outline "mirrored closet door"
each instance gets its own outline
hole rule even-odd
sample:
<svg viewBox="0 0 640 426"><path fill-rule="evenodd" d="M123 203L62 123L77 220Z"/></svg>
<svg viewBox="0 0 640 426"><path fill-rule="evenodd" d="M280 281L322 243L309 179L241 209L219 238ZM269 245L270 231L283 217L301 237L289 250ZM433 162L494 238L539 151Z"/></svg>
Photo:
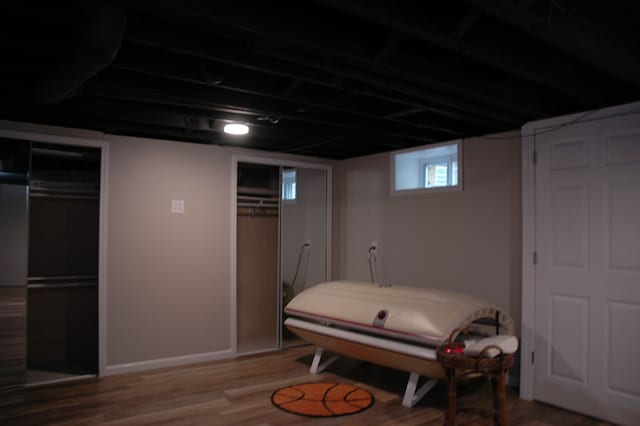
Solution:
<svg viewBox="0 0 640 426"><path fill-rule="evenodd" d="M308 287L327 281L327 171L320 169L298 168L282 168L282 192L280 226L280 262L282 294L282 309L294 297ZM286 347L303 343L298 338L289 332L282 325L281 346ZM287 318L282 313L281 324Z"/></svg>
<svg viewBox="0 0 640 426"><path fill-rule="evenodd" d="M29 224L29 272L27 288L27 384L46 383L98 374L98 295L100 167L101 151L97 148L65 146L33 142L31 160Z"/></svg>
<svg viewBox="0 0 640 426"><path fill-rule="evenodd" d="M0 138L0 258L0 346L0 388L18 386L53 383L98 375L98 340L98 288L101 153L100 148L62 145L51 143Z"/></svg>

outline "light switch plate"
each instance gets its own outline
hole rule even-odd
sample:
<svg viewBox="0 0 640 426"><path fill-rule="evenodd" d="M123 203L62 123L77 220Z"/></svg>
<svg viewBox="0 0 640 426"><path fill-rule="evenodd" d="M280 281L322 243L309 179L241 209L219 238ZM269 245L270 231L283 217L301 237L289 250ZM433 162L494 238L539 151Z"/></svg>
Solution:
<svg viewBox="0 0 640 426"><path fill-rule="evenodd" d="M171 213L178 214L183 214L185 206L184 205L184 200L172 200L171 203Z"/></svg>

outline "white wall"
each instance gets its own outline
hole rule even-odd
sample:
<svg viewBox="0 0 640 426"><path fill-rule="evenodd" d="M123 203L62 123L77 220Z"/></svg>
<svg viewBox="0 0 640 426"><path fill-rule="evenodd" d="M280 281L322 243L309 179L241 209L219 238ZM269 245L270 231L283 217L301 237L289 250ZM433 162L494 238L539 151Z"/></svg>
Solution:
<svg viewBox="0 0 640 426"><path fill-rule="evenodd" d="M465 140L463 144L463 191L390 196L390 153L385 153L342 161L336 169L334 185L335 208L334 229L334 274L337 279L370 280L367 257L370 241L378 241L378 265L380 281L391 284L452 289L476 295L499 304L511 313L519 330L521 282L521 215L520 132L502 134Z"/></svg>

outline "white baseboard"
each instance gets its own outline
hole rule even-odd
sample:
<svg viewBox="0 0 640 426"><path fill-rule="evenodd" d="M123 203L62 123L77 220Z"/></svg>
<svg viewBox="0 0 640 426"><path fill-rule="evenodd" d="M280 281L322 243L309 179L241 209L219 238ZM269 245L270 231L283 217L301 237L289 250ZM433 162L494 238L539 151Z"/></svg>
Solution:
<svg viewBox="0 0 640 426"><path fill-rule="evenodd" d="M231 358L234 355L231 349L221 351L180 356L176 357L156 359L136 362L123 364L107 365L105 368L104 376L108 376L149 370L190 364Z"/></svg>

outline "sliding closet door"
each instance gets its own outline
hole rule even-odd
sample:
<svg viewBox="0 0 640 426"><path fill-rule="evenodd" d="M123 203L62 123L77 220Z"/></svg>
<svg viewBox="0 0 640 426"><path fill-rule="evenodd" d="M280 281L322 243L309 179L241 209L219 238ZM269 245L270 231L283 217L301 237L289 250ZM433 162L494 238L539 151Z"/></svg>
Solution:
<svg viewBox="0 0 640 426"><path fill-rule="evenodd" d="M327 281L327 171L323 169L298 168L282 168L283 183L282 187L283 193L281 209L281 265L282 287L282 309L295 296L306 289L317 284ZM300 343L296 337L283 328L282 333L282 346L289 346ZM295 184L295 190L290 186Z"/></svg>
<svg viewBox="0 0 640 426"><path fill-rule="evenodd" d="M281 211L281 266L283 282L293 286L293 293L291 297L311 286L326 281L327 223L326 213L327 191L327 179L325 170L299 168L283 168L284 173L295 169L295 196L290 199L283 199Z"/></svg>
<svg viewBox="0 0 640 426"><path fill-rule="evenodd" d="M0 138L0 389L24 384L26 369L26 293L28 254L28 173L30 142Z"/></svg>
<svg viewBox="0 0 640 426"><path fill-rule="evenodd" d="M27 381L41 383L64 377L98 373L98 300L99 200L100 150L96 148L66 147L50 144L34 143L32 151L32 167L30 187L29 264L27 322Z"/></svg>

